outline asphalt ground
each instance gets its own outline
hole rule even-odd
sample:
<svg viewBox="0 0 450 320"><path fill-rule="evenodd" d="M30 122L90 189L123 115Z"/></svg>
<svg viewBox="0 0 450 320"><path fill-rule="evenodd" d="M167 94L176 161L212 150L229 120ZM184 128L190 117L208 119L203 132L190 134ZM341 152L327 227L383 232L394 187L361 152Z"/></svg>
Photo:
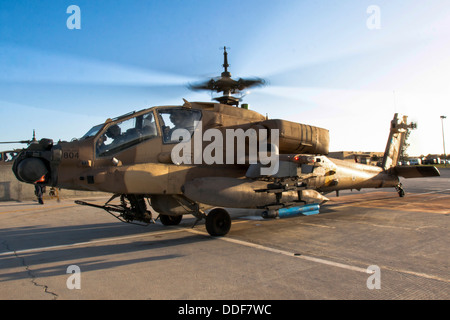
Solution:
<svg viewBox="0 0 450 320"><path fill-rule="evenodd" d="M194 218L186 215L179 226L167 227L157 223L146 227L122 223L102 210L74 204L74 199L46 199L44 206L34 202L0 202L0 300L96 300L100 299L175 300L305 300L328 299L348 300L385 299L391 300L414 299L446 300L450 298L450 244L449 227L450 201L450 169L441 169L441 177L403 180L407 196L400 198L394 189L373 189L341 192L339 197L329 193L330 201L321 207L320 214L290 218L265 220L260 218L257 211L231 210L234 224L226 237L212 237L207 234L203 221L191 229ZM84 200L103 205L107 198L89 198Z"/></svg>

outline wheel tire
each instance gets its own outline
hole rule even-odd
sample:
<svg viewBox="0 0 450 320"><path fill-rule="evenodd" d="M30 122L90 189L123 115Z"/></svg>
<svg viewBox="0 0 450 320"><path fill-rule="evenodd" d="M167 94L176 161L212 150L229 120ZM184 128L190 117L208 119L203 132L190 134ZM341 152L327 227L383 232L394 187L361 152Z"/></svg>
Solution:
<svg viewBox="0 0 450 320"><path fill-rule="evenodd" d="M160 220L163 225L168 226L173 225L177 225L181 222L182 218L182 215L173 216L169 215L160 214Z"/></svg>
<svg viewBox="0 0 450 320"><path fill-rule="evenodd" d="M229 231L231 227L231 217L225 209L217 208L210 211L206 218L206 228L208 232L211 236L222 236L226 235Z"/></svg>

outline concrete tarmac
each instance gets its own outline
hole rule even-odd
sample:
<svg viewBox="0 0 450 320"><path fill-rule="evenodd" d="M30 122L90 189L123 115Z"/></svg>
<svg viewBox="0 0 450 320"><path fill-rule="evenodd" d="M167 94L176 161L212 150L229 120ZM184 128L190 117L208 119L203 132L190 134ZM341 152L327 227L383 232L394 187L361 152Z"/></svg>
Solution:
<svg viewBox="0 0 450 320"><path fill-rule="evenodd" d="M208 235L203 222L192 228L193 216L185 216L179 226L167 227L157 223L146 227L122 223L102 210L74 204L74 199L55 200L47 199L43 206L34 201L0 203L0 299L7 300L25 299L42 300L103 299L228 300L373 299L450 299L450 238L449 234L450 194L450 169L441 169L441 177L403 180L407 196L400 198L394 189L375 189L341 192L339 197L329 194L330 201L321 207L320 214L283 219L265 220L259 217L257 211L232 210L233 223L228 236L215 238ZM82 200L103 204L108 198L91 198Z"/></svg>

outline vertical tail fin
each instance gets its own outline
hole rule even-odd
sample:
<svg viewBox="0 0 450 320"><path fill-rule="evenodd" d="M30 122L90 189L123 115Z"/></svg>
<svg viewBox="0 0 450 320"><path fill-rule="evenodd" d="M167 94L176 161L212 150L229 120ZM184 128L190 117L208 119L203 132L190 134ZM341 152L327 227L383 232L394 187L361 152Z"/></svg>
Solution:
<svg viewBox="0 0 450 320"><path fill-rule="evenodd" d="M413 123L407 124L407 116L403 116L400 120L396 112L393 119L391 122L390 132L386 147L384 156L382 164L382 167L386 170L397 165L403 145L404 144L406 135L409 129L415 129L417 124Z"/></svg>

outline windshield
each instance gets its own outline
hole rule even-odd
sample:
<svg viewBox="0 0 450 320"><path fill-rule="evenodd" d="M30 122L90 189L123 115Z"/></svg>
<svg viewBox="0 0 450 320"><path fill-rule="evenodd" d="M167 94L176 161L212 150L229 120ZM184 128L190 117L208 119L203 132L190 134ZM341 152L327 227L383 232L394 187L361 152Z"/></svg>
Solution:
<svg viewBox="0 0 450 320"><path fill-rule="evenodd" d="M150 112L110 125L96 141L96 154L98 157L107 156L114 154L139 143L155 137L158 135L154 117L152 110Z"/></svg>
<svg viewBox="0 0 450 320"><path fill-rule="evenodd" d="M105 124L100 124L93 127L84 135L82 137L80 140L83 139L85 139L96 135L104 125Z"/></svg>

